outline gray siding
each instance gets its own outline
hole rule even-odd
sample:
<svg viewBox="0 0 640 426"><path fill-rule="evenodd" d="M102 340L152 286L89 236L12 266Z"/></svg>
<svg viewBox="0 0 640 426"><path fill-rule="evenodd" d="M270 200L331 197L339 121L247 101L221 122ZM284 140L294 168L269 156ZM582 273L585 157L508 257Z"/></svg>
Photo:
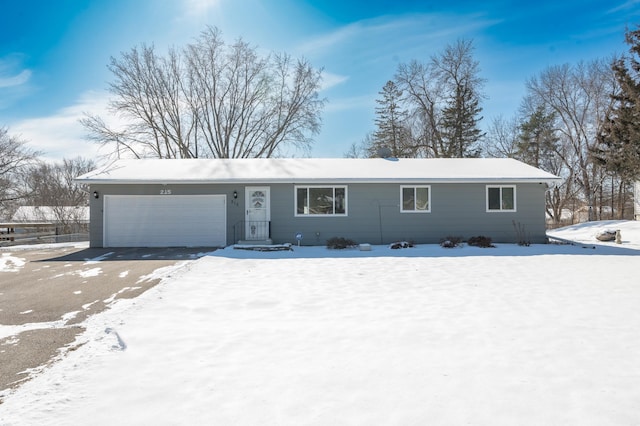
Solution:
<svg viewBox="0 0 640 426"><path fill-rule="evenodd" d="M296 242L295 237L297 233L303 233L302 245L324 245L330 237L350 238L359 243L384 244L401 240L409 240L419 243L437 243L448 235L466 238L482 235L490 237L496 242L517 242L513 222L523 225L532 243L541 243L545 241L545 185L540 183L515 184L517 204L515 212L486 212L486 185L481 183L467 184L445 184L431 183L431 213L400 213L400 184L348 184L347 206L348 216L325 216L295 217L295 184L268 184L271 190L271 237L274 243ZM182 184L178 185L91 185L91 192L98 191L101 198L91 198L91 246L98 247L103 245L103 194L142 195L158 195L162 189L171 189L171 195L226 194L229 201L227 208L227 244L233 244L241 238L233 229L244 220L245 207L244 185ZM238 199L233 198L233 191L238 191ZM500 185L510 185L508 181Z"/></svg>
<svg viewBox="0 0 640 426"><path fill-rule="evenodd" d="M409 240L419 243L438 243L442 239L449 236L469 237L482 235L490 237L496 242L517 242L513 221L523 225L532 243L542 243L546 240L544 215L545 197L545 184L516 184L517 207L515 212L486 212L486 184L431 184L431 213L400 213L400 184L348 184L347 217L296 217L294 213L294 185L272 185L272 237L275 242L295 242L294 235L300 231L304 236L302 243L310 245L325 244L330 237L346 237L360 243L384 244L401 240Z"/></svg>

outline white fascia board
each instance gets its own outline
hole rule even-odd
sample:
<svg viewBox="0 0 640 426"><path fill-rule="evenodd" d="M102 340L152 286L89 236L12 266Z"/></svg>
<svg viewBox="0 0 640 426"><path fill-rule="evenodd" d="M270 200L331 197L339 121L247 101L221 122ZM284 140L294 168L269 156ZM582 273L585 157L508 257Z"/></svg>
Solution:
<svg viewBox="0 0 640 426"><path fill-rule="evenodd" d="M186 185L235 184L254 185L258 184L262 185L277 184L305 184L309 183L318 184L362 184L383 183L390 184L421 183L453 183L457 184L488 183L498 183L502 184L515 183L541 183L550 184L561 181L561 178L548 179L533 177L525 178L420 178L388 179L381 178L377 179L342 179L330 178L271 179L267 180L253 179L191 180L187 179L173 180L134 180L90 179L76 179L75 182L96 185Z"/></svg>

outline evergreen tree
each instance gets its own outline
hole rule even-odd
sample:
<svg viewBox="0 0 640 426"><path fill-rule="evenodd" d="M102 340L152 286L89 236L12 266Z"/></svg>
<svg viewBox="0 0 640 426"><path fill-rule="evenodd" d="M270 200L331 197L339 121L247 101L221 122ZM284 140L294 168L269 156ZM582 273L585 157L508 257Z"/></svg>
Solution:
<svg viewBox="0 0 640 426"><path fill-rule="evenodd" d="M627 181L640 178L640 60L640 28L626 33L626 41L630 46L630 57L617 59L612 66L617 81L620 87L620 92L613 95L614 105L598 136L599 143L593 151L594 157L610 171Z"/></svg>
<svg viewBox="0 0 640 426"><path fill-rule="evenodd" d="M516 157L520 160L528 164L548 171L553 172L548 164L556 154L559 139L556 134L554 125L555 115L553 112L547 113L543 106L538 106L535 110L520 127L520 132L518 140L516 144Z"/></svg>
<svg viewBox="0 0 640 426"><path fill-rule="evenodd" d="M478 123L483 118L479 115L482 109L479 105L479 98L470 85L466 83L462 83L454 88L454 94L443 111L442 127L443 129L443 138L446 141L445 148L442 153L444 157L453 157L457 158L476 157L480 156L480 149L476 143L485 135L478 127Z"/></svg>
<svg viewBox="0 0 640 426"><path fill-rule="evenodd" d="M402 92L393 81L388 81L379 93L382 97L376 100L379 106L376 109L376 116L375 123L378 129L374 132L372 142L369 148L369 155L373 157L377 156L377 152L383 148L388 148L392 156L398 158L411 156L410 150L408 146L408 130L405 124L407 113L401 106L402 96Z"/></svg>

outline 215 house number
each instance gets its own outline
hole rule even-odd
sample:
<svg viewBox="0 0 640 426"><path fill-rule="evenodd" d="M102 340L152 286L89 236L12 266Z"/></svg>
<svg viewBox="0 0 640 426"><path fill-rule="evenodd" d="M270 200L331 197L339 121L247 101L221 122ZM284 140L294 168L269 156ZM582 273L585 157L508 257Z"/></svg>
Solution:
<svg viewBox="0 0 640 426"><path fill-rule="evenodd" d="M172 194L172 190L170 189L161 189L160 191L160 195L170 195Z"/></svg>

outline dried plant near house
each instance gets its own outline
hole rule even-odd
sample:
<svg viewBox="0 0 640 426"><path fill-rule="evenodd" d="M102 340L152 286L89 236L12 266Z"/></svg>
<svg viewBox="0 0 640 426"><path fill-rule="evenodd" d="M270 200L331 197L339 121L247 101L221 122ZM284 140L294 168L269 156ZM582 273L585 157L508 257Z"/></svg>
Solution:
<svg viewBox="0 0 640 426"><path fill-rule="evenodd" d="M410 241L399 241L390 244L388 248L392 249L411 248L415 246L414 242Z"/></svg>
<svg viewBox="0 0 640 426"><path fill-rule="evenodd" d="M492 240L491 237L481 236L475 236L468 239L467 242L468 245L473 246L484 248L494 248L496 247L492 244Z"/></svg>
<svg viewBox="0 0 640 426"><path fill-rule="evenodd" d="M458 247L461 245L463 240L462 237L458 237L448 236L441 240L440 243L441 247L446 248L453 248Z"/></svg>
<svg viewBox="0 0 640 426"><path fill-rule="evenodd" d="M516 241L519 246L531 246L531 240L530 236L526 231L524 225L519 222L512 221L516 234Z"/></svg>
<svg viewBox="0 0 640 426"><path fill-rule="evenodd" d="M353 240L341 237L331 237L327 242L327 248L332 249L343 249L356 247L357 243Z"/></svg>

